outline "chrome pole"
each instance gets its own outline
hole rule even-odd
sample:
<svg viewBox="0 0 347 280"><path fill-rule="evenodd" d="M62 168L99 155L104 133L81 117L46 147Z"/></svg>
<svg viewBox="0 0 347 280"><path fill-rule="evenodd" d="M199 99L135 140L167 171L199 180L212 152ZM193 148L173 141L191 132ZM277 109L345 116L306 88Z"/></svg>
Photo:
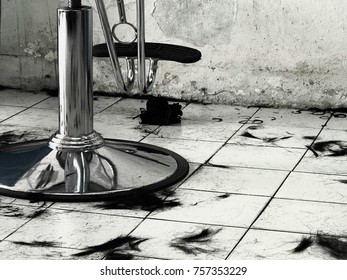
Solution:
<svg viewBox="0 0 347 280"><path fill-rule="evenodd" d="M124 1L122 0L117 0L117 3L119 15L119 19L121 23L127 22L125 8Z"/></svg>
<svg viewBox="0 0 347 280"><path fill-rule="evenodd" d="M139 89L141 93L148 93L152 89L155 79L158 66L158 59L150 59L149 64L149 71L146 75L146 65L145 42L145 5L144 0L137 0L137 29L138 33L137 37L138 57L138 83Z"/></svg>
<svg viewBox="0 0 347 280"><path fill-rule="evenodd" d="M93 150L102 146L104 142L101 136L93 130L93 80L92 31L92 8L80 5L80 1L69 1L69 7L58 8L58 54L59 76L59 130L52 138L50 142L50 147L60 150L79 151Z"/></svg>
<svg viewBox="0 0 347 280"><path fill-rule="evenodd" d="M59 68L64 70L59 72L59 86L60 121L59 128L61 134L76 137L89 134L93 132L93 114L92 61L92 31L91 27L92 15L92 10L88 8L74 10L66 9L62 9L58 10L59 24L58 38Z"/></svg>
<svg viewBox="0 0 347 280"><path fill-rule="evenodd" d="M147 92L146 85L146 73L145 40L145 10L144 12L145 7L144 0L137 0L137 22L138 36L137 40L138 54L138 84L140 92L148 93Z"/></svg>

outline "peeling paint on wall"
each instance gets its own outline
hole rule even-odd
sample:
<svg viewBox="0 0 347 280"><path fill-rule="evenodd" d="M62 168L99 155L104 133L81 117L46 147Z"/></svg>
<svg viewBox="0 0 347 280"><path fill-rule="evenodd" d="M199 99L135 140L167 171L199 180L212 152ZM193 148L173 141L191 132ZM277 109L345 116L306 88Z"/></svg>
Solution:
<svg viewBox="0 0 347 280"><path fill-rule="evenodd" d="M231 30L236 20L237 8L237 0L200 0L182 1L158 0L154 2L154 9L152 15L156 20L162 31L169 37L179 38L187 41L197 46L202 46L208 44L227 44L231 42L232 38Z"/></svg>

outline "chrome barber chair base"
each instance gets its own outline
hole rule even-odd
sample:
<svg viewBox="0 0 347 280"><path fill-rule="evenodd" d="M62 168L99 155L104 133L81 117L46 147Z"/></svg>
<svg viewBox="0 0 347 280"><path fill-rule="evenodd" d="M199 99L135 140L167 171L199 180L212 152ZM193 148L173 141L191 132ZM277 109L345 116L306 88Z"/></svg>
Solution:
<svg viewBox="0 0 347 280"><path fill-rule="evenodd" d="M70 152L53 150L48 146L49 140L42 140L10 145L0 148L0 194L13 197L38 201L48 201L75 202L109 200L115 197L142 192L159 190L170 186L180 181L187 175L189 168L187 161L179 155L169 150L148 144L122 140L106 139L104 147L88 152Z"/></svg>

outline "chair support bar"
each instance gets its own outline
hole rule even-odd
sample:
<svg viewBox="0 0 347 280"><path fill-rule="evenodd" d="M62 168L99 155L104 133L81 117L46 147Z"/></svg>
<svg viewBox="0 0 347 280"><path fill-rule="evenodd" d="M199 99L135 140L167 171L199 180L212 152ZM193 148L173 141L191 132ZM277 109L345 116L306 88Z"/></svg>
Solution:
<svg viewBox="0 0 347 280"><path fill-rule="evenodd" d="M139 91L142 93L147 93L152 89L156 76L158 65L158 59L149 59L149 70L146 71L145 37L145 13L144 0L136 0L137 18L137 44L138 50L137 65L138 83ZM95 0L103 31L107 46L110 56L112 68L115 76L117 90L122 93L127 93L133 88L135 76L134 58L126 58L127 62L127 80L125 84L120 66L116 49L114 45L112 34L104 2L103 0ZM127 23L123 0L117 0L120 22L123 23Z"/></svg>
<svg viewBox="0 0 347 280"><path fill-rule="evenodd" d="M127 81L125 84L124 82L116 50L114 46L113 39L107 14L105 6L103 0L95 0L102 28L108 49L110 54L110 58L113 71L115 76L117 89L119 92L124 93L129 92L132 88L134 84L135 71L134 60L132 59L127 59Z"/></svg>

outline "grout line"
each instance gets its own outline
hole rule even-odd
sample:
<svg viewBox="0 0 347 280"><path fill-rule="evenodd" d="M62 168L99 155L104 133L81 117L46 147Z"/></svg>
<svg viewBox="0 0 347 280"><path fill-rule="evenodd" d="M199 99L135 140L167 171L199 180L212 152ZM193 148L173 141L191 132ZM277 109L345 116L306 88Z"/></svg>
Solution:
<svg viewBox="0 0 347 280"><path fill-rule="evenodd" d="M321 203L325 204L342 205L347 206L347 202L344 203L344 202L325 201L316 200L304 199L291 198L281 197L275 197L274 199L282 200L295 201L304 202Z"/></svg>
<svg viewBox="0 0 347 280"><path fill-rule="evenodd" d="M181 186L180 189L181 190L187 190L191 191L202 192L216 194L228 194L238 196L242 196L259 197L266 197L268 198L272 196L270 195L254 194L244 193L240 193L224 191L218 191L210 190L198 189L186 188Z"/></svg>
<svg viewBox="0 0 347 280"><path fill-rule="evenodd" d="M260 167L245 166L237 165L218 165L209 163L205 163L204 166L204 167L219 168L224 169L228 169L232 170L236 168L248 169L255 170L273 171L284 172L288 172L291 170L279 169L270 168Z"/></svg>
<svg viewBox="0 0 347 280"><path fill-rule="evenodd" d="M321 172L317 173L313 171L306 171L296 170L292 172L295 173L310 174L318 175L331 176L338 176L345 177L347 176L347 172L346 174L332 173L323 173Z"/></svg>
<svg viewBox="0 0 347 280"><path fill-rule="evenodd" d="M35 106L40 103L50 98L51 97L46 97L48 98L45 98L42 100L31 105L27 107L22 107L25 108L21 111L1 121L0 122L1 123L6 121L26 111L29 109L30 109L34 106ZM13 107L17 107L17 106L11 106ZM19 107L21 106L18 106L18 108Z"/></svg>
<svg viewBox="0 0 347 280"><path fill-rule="evenodd" d="M246 121L245 119L245 123L240 126L224 143L217 151L206 160L204 164L208 164L208 163L222 148L226 146L231 139L244 127L249 120L257 114L260 109L259 107Z"/></svg>
<svg viewBox="0 0 347 280"><path fill-rule="evenodd" d="M30 107L29 107L24 108L23 106L23 110L20 111L14 114L9 117L2 120L0 120L0 123L2 123L12 118L13 117L14 117L28 110Z"/></svg>
<svg viewBox="0 0 347 280"><path fill-rule="evenodd" d="M101 212L105 210L100 210L100 212L89 210L83 210L68 208L63 206L59 208L57 207L59 206L52 206L55 204L60 202L56 202L49 206L52 210L61 211L74 212L92 214L106 216L112 216L128 218L137 219L142 219L145 217L141 216L133 216L131 215L117 214L103 213ZM145 209L144 211L146 212Z"/></svg>
<svg viewBox="0 0 347 280"><path fill-rule="evenodd" d="M187 221L173 220L162 218L153 218L149 217L148 220L157 221L163 221L175 223L181 223L193 225L201 225L217 227L222 227L240 229L246 229L249 227L245 226L246 227L240 226L231 225L215 224L210 223L198 222L194 221L194 222Z"/></svg>
<svg viewBox="0 0 347 280"><path fill-rule="evenodd" d="M201 165L183 180L180 182L178 184L174 189L173 191L175 191L185 182L199 170L203 165L202 163ZM237 131L233 133L231 137L221 146L210 158L205 161L205 165L223 146L242 128L245 124L243 124ZM131 231L131 233L137 229L146 219L153 219L148 217L158 208L155 208L155 209L148 213L144 219ZM259 107L255 112L248 120L253 116L259 111ZM163 200L164 201L171 195L167 195Z"/></svg>
<svg viewBox="0 0 347 280"><path fill-rule="evenodd" d="M283 185L284 183L290 175L300 163L312 146L322 132L329 120L331 119L332 115L331 113L330 116L320 130L315 138L302 156L297 163L293 168L287 175L275 192L273 195L265 205L263 208L254 220L250 225L246 231L240 239L235 245L229 253L225 259L227 259L232 253L235 249L240 243L252 227L264 212L279 191Z"/></svg>
<svg viewBox="0 0 347 280"><path fill-rule="evenodd" d="M95 116L105 111L111 107L117 104L118 103L123 100L123 98L119 98L119 99L110 105L103 109L97 113L94 114L94 116Z"/></svg>
<svg viewBox="0 0 347 280"><path fill-rule="evenodd" d="M195 170L188 176L185 179L178 183L177 187L175 187L173 191L175 191L184 183L192 176L200 170L204 164L200 164L198 168ZM223 146L239 131L245 124L244 124L235 132L234 132L230 138L208 159L205 161L205 165L216 153L218 153ZM151 219L149 217L156 209L156 208L149 213L146 216L143 220L144 222L147 218ZM254 112L254 113L248 120L252 117L258 112L260 108ZM164 202L167 198L168 200L169 195L168 195L163 199ZM134 231L136 229L135 227Z"/></svg>
<svg viewBox="0 0 347 280"><path fill-rule="evenodd" d="M7 240L6 239L15 233L20 229L26 225L31 221L36 218L34 217L32 218L30 218L24 223L12 232L6 236L6 237L1 240L4 241L9 241ZM43 206L38 206L40 207L35 207L35 210L37 210L41 208ZM46 212L49 206L45 208L44 207L43 212ZM28 206L26 205L20 205L23 206ZM16 205L18 205L17 203Z"/></svg>

